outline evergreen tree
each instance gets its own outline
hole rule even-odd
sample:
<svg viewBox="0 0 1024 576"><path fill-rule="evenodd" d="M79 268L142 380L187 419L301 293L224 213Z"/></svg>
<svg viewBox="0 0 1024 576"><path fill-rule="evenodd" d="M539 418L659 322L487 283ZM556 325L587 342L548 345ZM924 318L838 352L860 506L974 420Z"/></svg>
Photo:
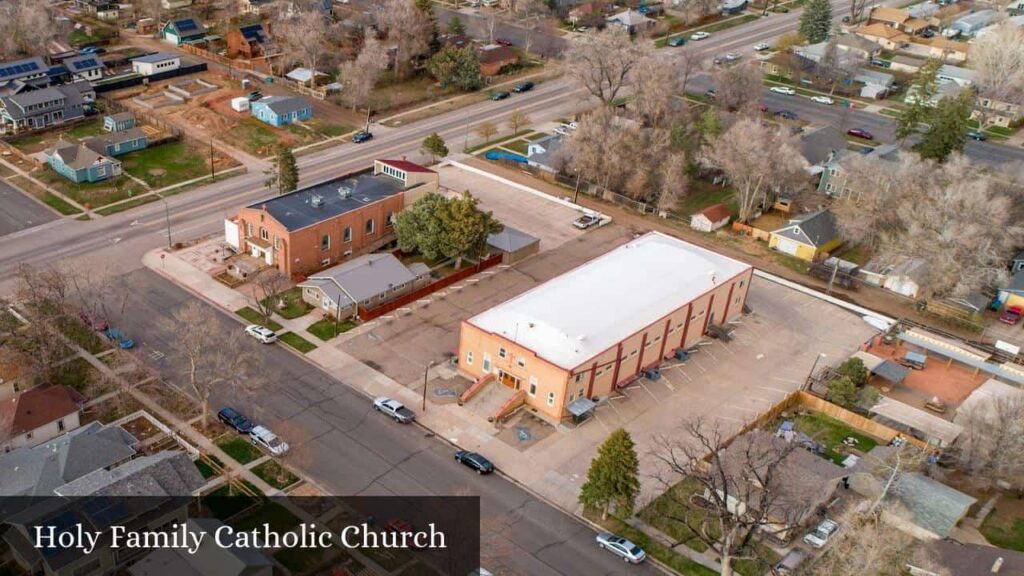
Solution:
<svg viewBox="0 0 1024 576"><path fill-rule="evenodd" d="M858 387L865 385L867 383L869 375L868 371L862 360L858 358L849 358L840 365L838 369L839 374L848 378Z"/></svg>
<svg viewBox="0 0 1024 576"><path fill-rule="evenodd" d="M804 7L800 19L798 31L802 37L812 44L822 42L828 39L832 26L832 8L829 0L808 0Z"/></svg>
<svg viewBox="0 0 1024 576"><path fill-rule="evenodd" d="M459 36L465 34L465 27L461 19L457 15L452 17L447 26L448 32L452 35Z"/></svg>
<svg viewBox="0 0 1024 576"><path fill-rule="evenodd" d="M944 97L931 112L928 119L928 128L914 148L922 158L943 162L953 153L962 151L966 142L966 132L970 128L969 120L973 106L974 94L968 89L955 98Z"/></svg>
<svg viewBox="0 0 1024 576"><path fill-rule="evenodd" d="M910 94L914 96L911 101L900 113L897 117L896 137L902 143L908 137L916 132L919 124L926 121L931 113L931 103L937 93L938 87L938 71L941 65L941 61L932 59L922 66L909 90Z"/></svg>
<svg viewBox="0 0 1024 576"><path fill-rule="evenodd" d="M264 183L266 188L276 191L279 196L296 190L299 182L299 170L294 156L290 149L285 146L278 146L272 164L264 173L267 177Z"/></svg>
<svg viewBox="0 0 1024 576"><path fill-rule="evenodd" d="M858 401L858 393L856 385L849 377L841 376L830 382L826 397L831 402L840 406L847 407L851 407Z"/></svg>
<svg viewBox="0 0 1024 576"><path fill-rule="evenodd" d="M475 90L481 86L480 64L477 52L471 47L458 48L450 45L444 47L427 61L427 70L440 82L444 85L453 85L463 90Z"/></svg>
<svg viewBox="0 0 1024 576"><path fill-rule="evenodd" d="M459 268L464 258L478 258L486 253L488 235L502 231L504 226L493 217L492 213L479 210L477 200L466 191L459 198L449 199L437 193L427 194L397 216L395 226L399 247L406 252L417 251L430 260L443 258L455 259L455 268Z"/></svg>
<svg viewBox="0 0 1024 576"><path fill-rule="evenodd" d="M598 450L598 454L592 461L587 474L587 479L581 488L579 500L586 507L602 509L602 519L607 519L609 509L613 504L618 515L626 517L632 514L636 499L640 489L639 476L639 462L634 443L629 433L621 428L612 433Z"/></svg>
<svg viewBox="0 0 1024 576"><path fill-rule="evenodd" d="M433 54L437 52L441 49L440 37L436 14L434 11L433 0L414 0L414 4L419 11L428 19L431 25L431 33L429 41L429 53Z"/></svg>
<svg viewBox="0 0 1024 576"><path fill-rule="evenodd" d="M431 164L435 162L437 157L444 157L448 155L449 151L445 142L436 131L425 138L421 145L420 151L431 154Z"/></svg>

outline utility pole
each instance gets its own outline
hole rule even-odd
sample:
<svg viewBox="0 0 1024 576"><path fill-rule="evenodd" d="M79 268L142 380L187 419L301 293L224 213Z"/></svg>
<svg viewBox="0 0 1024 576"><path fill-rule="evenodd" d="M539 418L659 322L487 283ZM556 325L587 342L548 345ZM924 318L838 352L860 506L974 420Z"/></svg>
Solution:
<svg viewBox="0 0 1024 576"><path fill-rule="evenodd" d="M172 243L171 230L169 216L169 206L165 198L161 196L160 198L164 205L165 211L165 218L167 241L167 245L168 249L172 249Z"/></svg>
<svg viewBox="0 0 1024 576"><path fill-rule="evenodd" d="M364 131L368 133L369 131L371 113L371 109L368 105L366 119Z"/></svg>
<svg viewBox="0 0 1024 576"><path fill-rule="evenodd" d="M577 168L577 176L575 188L574 192L573 203L575 204L577 203L580 185L581 172Z"/></svg>
<svg viewBox="0 0 1024 576"><path fill-rule="evenodd" d="M214 150L213 139L211 136L210 141L210 162L211 180L215 179L214 155Z"/></svg>
<svg viewBox="0 0 1024 576"><path fill-rule="evenodd" d="M427 385L429 368L435 364L434 361L430 361L425 367L424 372L423 384L422 403L421 410L425 412L426 411L427 391Z"/></svg>

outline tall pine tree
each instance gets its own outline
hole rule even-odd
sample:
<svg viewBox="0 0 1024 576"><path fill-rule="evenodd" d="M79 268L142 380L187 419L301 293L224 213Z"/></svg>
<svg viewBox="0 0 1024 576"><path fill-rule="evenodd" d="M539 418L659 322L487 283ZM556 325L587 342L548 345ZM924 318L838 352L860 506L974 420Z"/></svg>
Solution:
<svg viewBox="0 0 1024 576"><path fill-rule="evenodd" d="M832 25L832 9L830 0L808 0L804 6L800 19L798 31L808 42L813 43L823 42L828 39Z"/></svg>
<svg viewBox="0 0 1024 576"><path fill-rule="evenodd" d="M621 428L612 433L598 450L598 455L592 461L587 474L587 479L581 488L579 500L584 506L591 508L600 508L602 512L602 520L607 519L610 507L614 505L617 514L624 517L631 515L640 489L639 476L639 462L634 443L629 433Z"/></svg>
<svg viewBox="0 0 1024 576"><path fill-rule="evenodd" d="M932 112L933 100L938 90L938 71L942 63L937 59L931 59L922 66L908 92L912 97L910 102L900 113L896 120L896 130L895 134L900 143L904 142L908 137L916 132L919 124L927 121Z"/></svg>
<svg viewBox="0 0 1024 576"><path fill-rule="evenodd" d="M279 195L288 193L297 189L299 178L299 172L295 157L289 148L285 146L278 146L272 164L264 173L267 177L264 183L267 188L274 191Z"/></svg>
<svg viewBox="0 0 1024 576"><path fill-rule="evenodd" d="M947 97L942 99L930 113L928 119L928 127L914 148L923 159L930 159L942 163L953 153L962 151L966 142L966 133L969 128L969 120L973 106L974 96L968 89L955 98Z"/></svg>

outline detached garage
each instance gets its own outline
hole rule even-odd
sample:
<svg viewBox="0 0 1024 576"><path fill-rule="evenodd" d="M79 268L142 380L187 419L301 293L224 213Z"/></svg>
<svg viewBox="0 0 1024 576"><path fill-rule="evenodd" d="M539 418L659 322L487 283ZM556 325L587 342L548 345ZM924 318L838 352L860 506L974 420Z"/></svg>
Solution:
<svg viewBox="0 0 1024 576"><path fill-rule="evenodd" d="M788 221L787 225L772 232L769 241L769 247L783 253L788 254L807 261L816 261L818 257L835 249L842 243L837 227L834 215L826 209L794 218Z"/></svg>

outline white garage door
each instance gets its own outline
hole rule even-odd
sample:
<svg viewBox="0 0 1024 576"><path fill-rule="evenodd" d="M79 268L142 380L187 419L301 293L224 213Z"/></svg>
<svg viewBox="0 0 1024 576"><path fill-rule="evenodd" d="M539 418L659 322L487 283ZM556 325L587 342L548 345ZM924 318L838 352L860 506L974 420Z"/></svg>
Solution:
<svg viewBox="0 0 1024 576"><path fill-rule="evenodd" d="M778 242L776 245L776 249L781 252L792 255L796 255L798 249L798 245L795 241L788 239L780 237Z"/></svg>

